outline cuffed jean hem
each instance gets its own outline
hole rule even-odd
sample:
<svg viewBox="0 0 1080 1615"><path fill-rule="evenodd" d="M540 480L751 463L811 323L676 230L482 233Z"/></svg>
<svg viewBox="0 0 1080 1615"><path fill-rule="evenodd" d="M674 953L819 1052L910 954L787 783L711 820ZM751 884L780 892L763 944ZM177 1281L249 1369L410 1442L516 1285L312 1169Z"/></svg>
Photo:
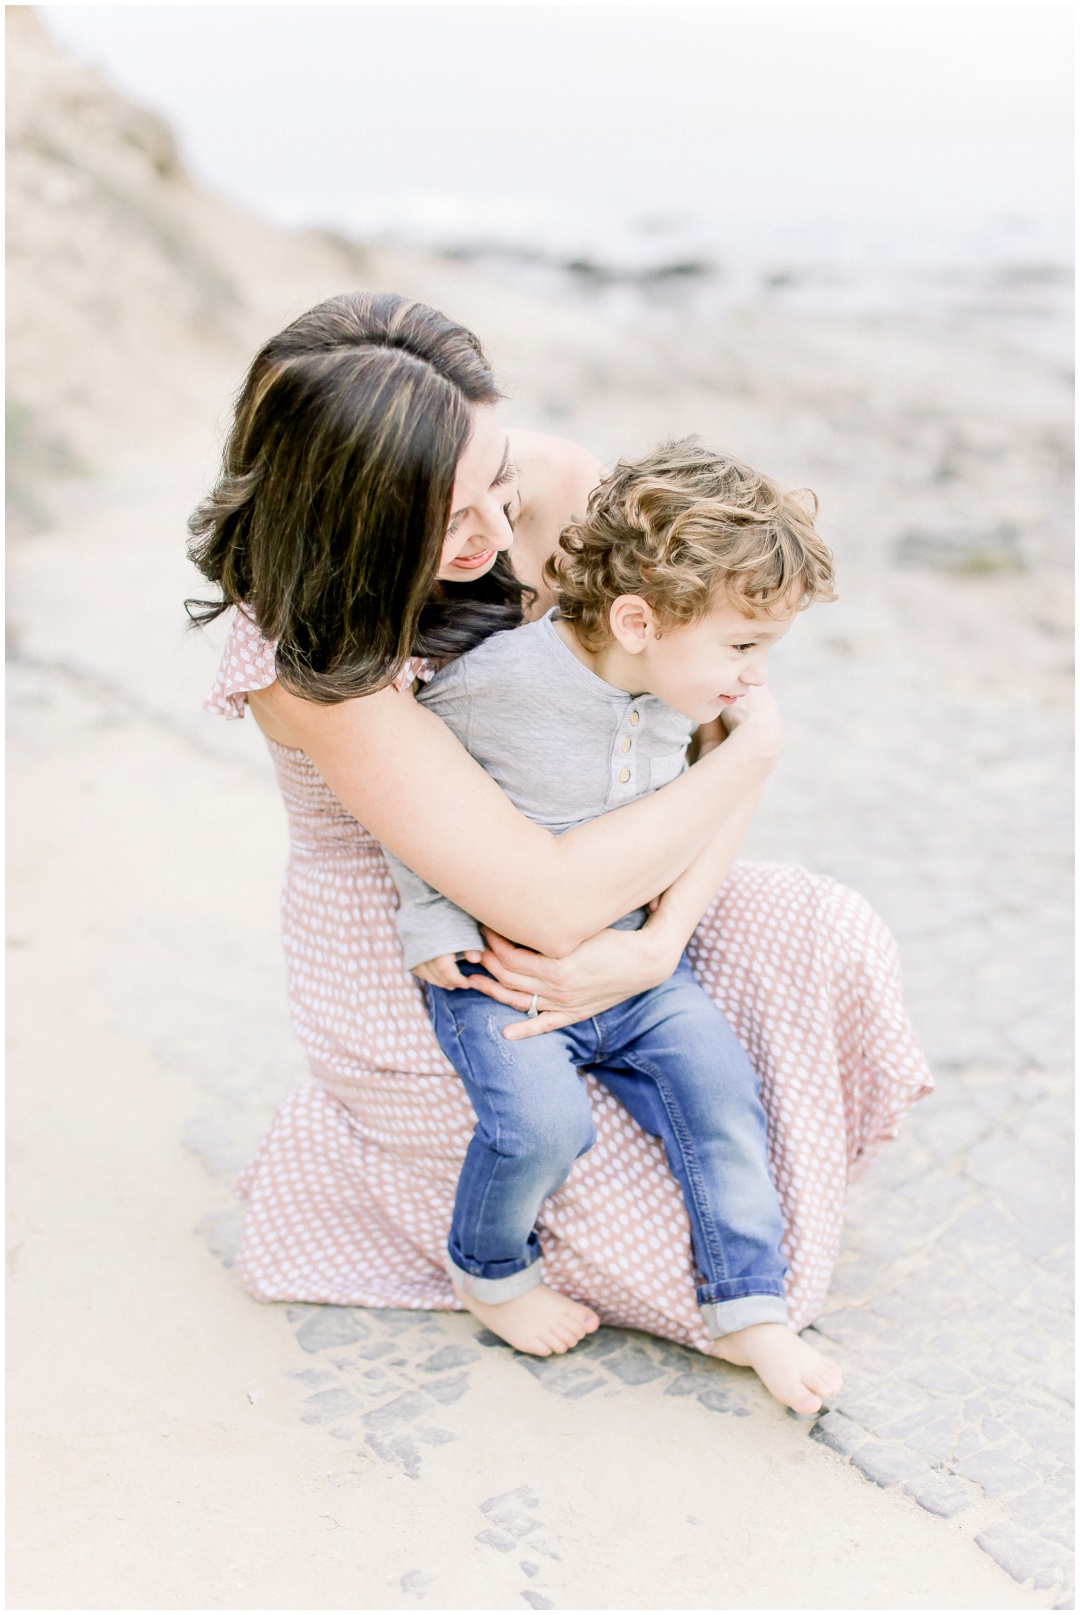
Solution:
<svg viewBox="0 0 1080 1615"><path fill-rule="evenodd" d="M715 1339L750 1326L765 1323L788 1324L787 1302L781 1297L765 1294L759 1294L703 1304L699 1309L708 1334Z"/></svg>
<svg viewBox="0 0 1080 1615"><path fill-rule="evenodd" d="M492 1279L470 1274L460 1268L447 1256L446 1269L457 1287L463 1295L487 1304L497 1304L514 1299L541 1284L541 1261L535 1261L525 1268L504 1278Z"/></svg>

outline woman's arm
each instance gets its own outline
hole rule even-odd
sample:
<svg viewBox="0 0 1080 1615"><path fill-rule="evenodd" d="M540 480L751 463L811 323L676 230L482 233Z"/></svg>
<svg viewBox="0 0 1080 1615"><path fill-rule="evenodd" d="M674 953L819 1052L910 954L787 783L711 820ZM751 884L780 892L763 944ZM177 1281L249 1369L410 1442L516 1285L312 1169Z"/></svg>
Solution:
<svg viewBox="0 0 1080 1615"><path fill-rule="evenodd" d="M779 727L767 705L746 720L729 740L665 788L557 837L528 821L466 752L447 727L406 693L390 690L326 707L294 696L277 683L248 697L260 725L278 742L304 751L340 801L373 835L438 890L495 931L557 958L672 885L712 840L718 822L739 809L763 784L779 753Z"/></svg>
<svg viewBox="0 0 1080 1615"><path fill-rule="evenodd" d="M472 975L467 985L515 1009L528 1010L534 993L538 996L539 1017L509 1025L503 1035L511 1039L531 1036L584 1020L668 979L697 926L727 876L764 788L759 785L725 816L706 847L657 902L655 912L645 926L637 932L605 930L584 942L567 958L549 958L515 946L487 928L488 947L480 960L495 979Z"/></svg>

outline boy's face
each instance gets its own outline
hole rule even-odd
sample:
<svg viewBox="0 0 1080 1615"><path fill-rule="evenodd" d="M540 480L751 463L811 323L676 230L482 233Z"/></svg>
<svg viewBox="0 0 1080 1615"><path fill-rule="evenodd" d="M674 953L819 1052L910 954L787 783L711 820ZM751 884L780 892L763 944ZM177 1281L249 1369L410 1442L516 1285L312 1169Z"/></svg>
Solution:
<svg viewBox="0 0 1080 1615"><path fill-rule="evenodd" d="M652 625L635 660L635 675L640 675L643 693L652 693L697 724L709 722L767 680L766 659L771 648L786 634L797 612L778 607L775 614L763 614L750 617L721 597L703 618L693 624L661 629L658 635Z"/></svg>

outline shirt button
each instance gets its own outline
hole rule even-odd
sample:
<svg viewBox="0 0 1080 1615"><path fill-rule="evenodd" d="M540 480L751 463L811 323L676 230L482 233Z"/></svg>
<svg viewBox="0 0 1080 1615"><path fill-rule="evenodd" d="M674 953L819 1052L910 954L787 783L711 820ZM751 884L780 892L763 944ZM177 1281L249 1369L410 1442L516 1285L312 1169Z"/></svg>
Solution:
<svg viewBox="0 0 1080 1615"><path fill-rule="evenodd" d="M636 726L639 721L639 715L636 711L632 711L629 716L629 720L632 725Z"/></svg>
<svg viewBox="0 0 1080 1615"><path fill-rule="evenodd" d="M620 771L619 778L620 782L625 784L630 778L630 773L629 769L624 768Z"/></svg>
<svg viewBox="0 0 1080 1615"><path fill-rule="evenodd" d="M620 748L623 752L627 752L630 748L632 743L629 737L625 737L621 742L621 746Z"/></svg>

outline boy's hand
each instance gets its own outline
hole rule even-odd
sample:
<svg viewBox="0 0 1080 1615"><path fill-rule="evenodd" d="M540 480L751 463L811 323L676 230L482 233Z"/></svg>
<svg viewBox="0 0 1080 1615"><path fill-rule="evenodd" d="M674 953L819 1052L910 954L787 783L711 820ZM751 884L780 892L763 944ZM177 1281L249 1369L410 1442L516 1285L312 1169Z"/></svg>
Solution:
<svg viewBox="0 0 1080 1615"><path fill-rule="evenodd" d="M771 755L779 756L783 745L783 725L779 707L768 686L762 685L751 690L733 706L724 709L719 718L729 733L744 727L755 734Z"/></svg>
<svg viewBox="0 0 1080 1615"><path fill-rule="evenodd" d="M461 974L458 968L458 954L447 954L431 959L413 967L412 973L422 980L448 990L455 990L459 988L468 988L474 985L472 979ZM472 963L481 964L481 955L479 951L470 951L459 956Z"/></svg>
<svg viewBox="0 0 1080 1615"><path fill-rule="evenodd" d="M689 761L696 761L708 754L727 738L728 732L720 716L699 726L692 737L689 755Z"/></svg>

